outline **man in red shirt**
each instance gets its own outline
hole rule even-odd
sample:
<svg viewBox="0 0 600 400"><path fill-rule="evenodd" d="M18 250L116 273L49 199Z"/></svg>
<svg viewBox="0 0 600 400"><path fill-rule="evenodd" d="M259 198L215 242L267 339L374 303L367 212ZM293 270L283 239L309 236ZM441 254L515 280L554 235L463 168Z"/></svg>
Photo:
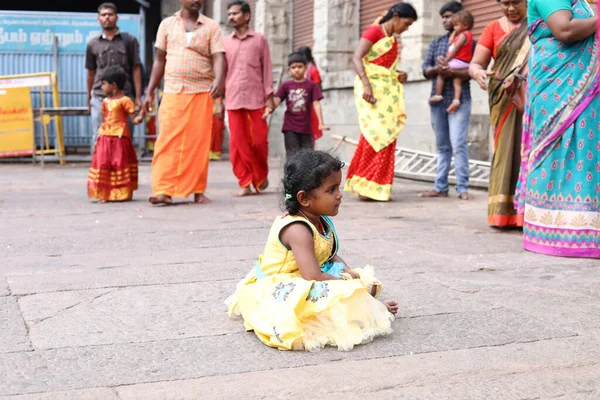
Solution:
<svg viewBox="0 0 600 400"><path fill-rule="evenodd" d="M230 135L230 156L234 173L238 179L241 190L237 195L240 197L252 194L252 185L258 194L268 187L268 126L263 117L265 106L273 108L272 66L268 42L264 35L254 31L249 26L251 12L249 4L245 1L234 1L229 4L228 11L229 24L235 29L224 41L227 70L225 85L225 106L228 111Z"/></svg>

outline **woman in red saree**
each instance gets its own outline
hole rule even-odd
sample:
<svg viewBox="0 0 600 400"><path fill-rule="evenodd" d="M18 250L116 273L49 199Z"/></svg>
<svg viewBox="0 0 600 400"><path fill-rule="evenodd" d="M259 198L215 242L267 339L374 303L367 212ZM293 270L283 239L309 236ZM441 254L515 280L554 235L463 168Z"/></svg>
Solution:
<svg viewBox="0 0 600 400"><path fill-rule="evenodd" d="M490 115L494 133L494 152L488 190L488 225L500 228L523 227L523 216L517 215L514 203L515 192L519 176L521 139L523 115L523 104L515 104L516 98L504 89L504 83L518 76L516 84L523 84L530 44L527 34L527 1L523 1L510 3L506 6L500 3L505 16L488 24L478 41L474 56L469 69L470 76L477 81L480 87L489 92ZM487 80L488 76L487 70L493 58L494 64L489 84Z"/></svg>
<svg viewBox="0 0 600 400"><path fill-rule="evenodd" d="M406 77L396 71L398 60L398 43L394 35L403 33L417 18L417 13L411 5L404 3L396 3L378 23L366 29L361 38L353 58L356 71L358 75L355 81L355 100L357 108L361 133L358 146L350 165L344 191L354 192L362 200L388 201L390 198L394 172L396 139L405 125L405 112L403 87L401 81Z"/></svg>

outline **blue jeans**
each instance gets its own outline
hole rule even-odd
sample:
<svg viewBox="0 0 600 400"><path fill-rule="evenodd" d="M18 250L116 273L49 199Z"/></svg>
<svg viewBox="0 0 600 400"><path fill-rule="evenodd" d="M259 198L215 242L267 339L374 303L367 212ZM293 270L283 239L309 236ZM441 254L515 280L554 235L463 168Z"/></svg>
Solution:
<svg viewBox="0 0 600 400"><path fill-rule="evenodd" d="M102 99L93 95L90 102L91 106L91 115L92 135L90 144L92 149L95 146L99 129L103 120L103 116L101 112Z"/></svg>
<svg viewBox="0 0 600 400"><path fill-rule="evenodd" d="M452 155L454 152L455 166L455 172L457 179L456 191L460 194L468 191L469 169L469 161L467 141L471 110L471 100L467 100L462 102L458 111L452 114L448 114L445 107L442 102L430 105L432 126L435 132L436 138L436 145L438 153L437 174L434 190L440 193L445 193L449 192L448 176L450 169Z"/></svg>

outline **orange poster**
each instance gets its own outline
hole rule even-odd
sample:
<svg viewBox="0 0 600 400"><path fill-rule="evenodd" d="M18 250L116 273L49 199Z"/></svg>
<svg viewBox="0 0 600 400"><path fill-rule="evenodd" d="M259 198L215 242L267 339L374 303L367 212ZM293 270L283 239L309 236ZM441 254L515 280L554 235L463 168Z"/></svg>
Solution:
<svg viewBox="0 0 600 400"><path fill-rule="evenodd" d="M34 148L34 124L30 92L30 88L14 88L0 89L0 157L8 157L29 156L33 154Z"/></svg>

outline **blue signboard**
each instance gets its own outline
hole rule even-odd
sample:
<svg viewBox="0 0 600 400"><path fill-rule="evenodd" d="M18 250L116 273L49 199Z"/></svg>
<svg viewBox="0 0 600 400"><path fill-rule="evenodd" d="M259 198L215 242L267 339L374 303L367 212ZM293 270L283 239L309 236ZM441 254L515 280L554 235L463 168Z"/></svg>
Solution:
<svg viewBox="0 0 600 400"><path fill-rule="evenodd" d="M92 38L101 34L101 28L95 14L84 15L75 13L54 13L42 12L34 14L4 11L0 11L0 52L35 53L53 53L53 38L55 34L58 38L59 44L59 53L85 53L87 42ZM139 38L140 28L139 16L120 14L117 27L121 30Z"/></svg>

